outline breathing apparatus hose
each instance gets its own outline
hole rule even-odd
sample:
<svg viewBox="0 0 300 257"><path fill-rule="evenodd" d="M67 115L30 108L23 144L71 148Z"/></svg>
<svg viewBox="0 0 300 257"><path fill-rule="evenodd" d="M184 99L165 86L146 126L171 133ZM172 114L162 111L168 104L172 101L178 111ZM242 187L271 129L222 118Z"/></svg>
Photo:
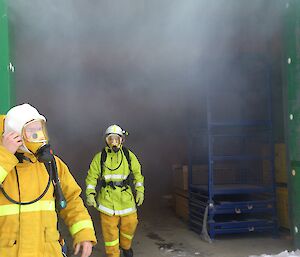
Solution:
<svg viewBox="0 0 300 257"><path fill-rule="evenodd" d="M52 178L52 171L49 175L49 177L47 185L43 192L40 196L33 200L28 202L23 202L17 201L10 197L6 192L3 187L3 184L0 185L0 189L4 196L11 202L15 204L22 205L27 205L32 204L38 201L44 197L44 196L47 192L50 186ZM17 169L15 168L17 180L18 186L19 184L19 179Z"/></svg>
<svg viewBox="0 0 300 257"><path fill-rule="evenodd" d="M15 204L22 205L27 205L32 204L42 199L48 191L52 180L52 182L54 186L55 198L56 198L57 206L60 209L64 209L66 206L66 201L62 191L58 175L56 163L54 156L52 154L51 161L47 162L44 163L49 175L48 183L47 183L46 187L41 195L32 201L26 202L17 201L10 197L4 189L2 183L0 186L0 190L7 199L11 202ZM19 184L19 180L18 173L16 167L15 168L17 180L18 186Z"/></svg>
<svg viewBox="0 0 300 257"><path fill-rule="evenodd" d="M121 151L121 158L120 162L116 168L111 168L106 165L105 166L105 161L103 161L103 166L109 170L111 171L115 171L115 170L119 169L122 164L123 160L123 153L122 149L120 149ZM105 149L104 150L105 152Z"/></svg>
<svg viewBox="0 0 300 257"><path fill-rule="evenodd" d="M66 207L67 203L62 191L59 178L58 175L56 162L54 156L51 162L52 171L54 171L54 178L53 183L55 190L54 189L55 195L55 197L58 204L59 209L63 209Z"/></svg>

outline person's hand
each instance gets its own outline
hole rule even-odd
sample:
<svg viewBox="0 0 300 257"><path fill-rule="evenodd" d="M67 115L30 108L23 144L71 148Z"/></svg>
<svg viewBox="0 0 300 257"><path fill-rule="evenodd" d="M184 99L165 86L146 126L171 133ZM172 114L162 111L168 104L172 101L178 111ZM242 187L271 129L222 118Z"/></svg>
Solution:
<svg viewBox="0 0 300 257"><path fill-rule="evenodd" d="M74 255L76 255L80 252L80 248L82 253L81 256L82 257L88 257L90 256L92 252L92 248L93 246L91 242L89 241L84 241L82 242L81 242L75 245L75 248Z"/></svg>
<svg viewBox="0 0 300 257"><path fill-rule="evenodd" d="M136 200L137 206L143 205L142 204L144 200L144 194L141 192L137 192L136 195Z"/></svg>
<svg viewBox="0 0 300 257"><path fill-rule="evenodd" d="M95 195L93 194L89 194L86 199L86 202L88 206L91 206L96 207L97 205L95 198Z"/></svg>
<svg viewBox="0 0 300 257"><path fill-rule="evenodd" d="M13 154L15 154L18 149L23 143L22 144L22 139L20 135L19 135L15 132L9 132L11 133L4 134L2 138L2 144L7 150Z"/></svg>

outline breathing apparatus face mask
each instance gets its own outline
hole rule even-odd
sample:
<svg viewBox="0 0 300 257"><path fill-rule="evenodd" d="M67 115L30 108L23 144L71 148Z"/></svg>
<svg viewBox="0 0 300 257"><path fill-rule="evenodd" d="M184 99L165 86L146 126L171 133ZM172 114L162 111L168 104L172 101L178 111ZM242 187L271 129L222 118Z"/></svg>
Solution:
<svg viewBox="0 0 300 257"><path fill-rule="evenodd" d="M47 162L51 161L52 157L52 155L49 143L49 139L46 127L45 121L43 120L32 120L34 121L27 122L24 126L22 130L22 133L23 143L27 149L37 157L40 162Z"/></svg>
<svg viewBox="0 0 300 257"><path fill-rule="evenodd" d="M110 148L111 149L115 152L118 152L121 146L122 142L122 137L116 134L109 134L106 138L106 142L107 144Z"/></svg>

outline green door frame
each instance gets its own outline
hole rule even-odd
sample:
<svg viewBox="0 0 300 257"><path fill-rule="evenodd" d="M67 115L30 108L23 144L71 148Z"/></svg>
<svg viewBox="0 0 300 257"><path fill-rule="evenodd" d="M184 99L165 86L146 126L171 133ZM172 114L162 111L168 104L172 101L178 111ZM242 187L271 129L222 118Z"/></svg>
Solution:
<svg viewBox="0 0 300 257"><path fill-rule="evenodd" d="M0 114L6 113L11 106L15 104L15 96L14 89L12 85L12 77L11 75L14 71L14 67L10 60L9 43L9 33L8 24L7 7L6 0L0 0L0 58Z"/></svg>
<svg viewBox="0 0 300 257"><path fill-rule="evenodd" d="M288 167L288 179L289 201L289 209L291 233L293 237L295 250L300 248L300 0L285 0L282 3L285 10L284 15L283 37L284 45L283 63L284 85L284 92L285 120L286 141L288 146L288 154L289 158Z"/></svg>

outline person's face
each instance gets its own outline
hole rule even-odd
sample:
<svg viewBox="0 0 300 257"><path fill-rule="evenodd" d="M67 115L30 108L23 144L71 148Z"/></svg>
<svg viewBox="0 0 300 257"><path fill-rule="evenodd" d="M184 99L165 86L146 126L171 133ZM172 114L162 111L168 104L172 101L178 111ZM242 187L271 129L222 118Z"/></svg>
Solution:
<svg viewBox="0 0 300 257"><path fill-rule="evenodd" d="M27 149L31 151L32 153L36 153L37 151L40 147L48 142L48 136L45 123L43 120L35 120L29 122L25 124L22 131L23 143Z"/></svg>
<svg viewBox="0 0 300 257"><path fill-rule="evenodd" d="M23 131L24 139L29 142L41 142L47 140L48 140L48 138L45 126L45 122L40 120L36 120L28 123L25 125Z"/></svg>
<svg viewBox="0 0 300 257"><path fill-rule="evenodd" d="M106 137L106 142L108 146L112 149L116 148L120 148L120 147L122 143L122 137L116 134L111 134Z"/></svg>

